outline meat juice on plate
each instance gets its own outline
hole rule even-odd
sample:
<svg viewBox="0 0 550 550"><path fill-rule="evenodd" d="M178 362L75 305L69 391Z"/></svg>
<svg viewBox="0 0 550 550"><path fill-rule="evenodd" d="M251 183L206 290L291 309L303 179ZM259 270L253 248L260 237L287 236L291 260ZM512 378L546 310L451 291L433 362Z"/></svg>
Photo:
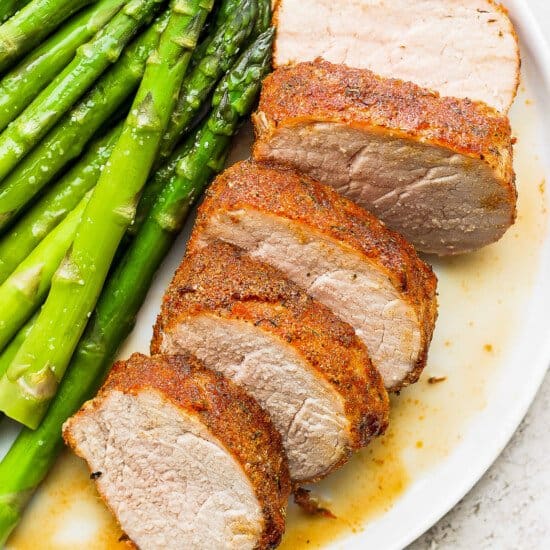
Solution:
<svg viewBox="0 0 550 550"><path fill-rule="evenodd" d="M390 425L386 434L352 459L347 465L314 488L322 503L333 511L337 519L311 518L291 506L286 534L281 549L318 548L354 531L368 530L369 521L388 510L412 482L420 478L447 456L459 444L471 421L486 405L491 379L508 350L536 273L547 220L544 192L544 174L540 161L533 152L536 139L534 133L536 112L533 103L521 89L511 114L514 133L518 137L514 159L519 195L517 220L501 241L472 254L442 259L427 257L438 275L439 315L426 369L418 383L403 390L400 395L392 397Z"/></svg>
<svg viewBox="0 0 550 550"><path fill-rule="evenodd" d="M391 508L411 483L425 475L459 444L472 419L485 407L489 393L489 382L506 353L536 273L547 215L544 203L544 176L540 161L533 152L535 107L522 88L512 110L512 123L518 142L515 147L515 164L519 194L518 220L501 241L478 252L461 257L441 259L427 258L433 264L439 278L439 317L430 353L429 364L419 382L393 397L390 426L387 433L351 459L346 466L312 488L316 497L336 515L336 519L307 516L293 505L289 508L287 532L280 548L291 550L318 548L341 537L368 529L369 522ZM60 550L79 547L94 550L125 547L120 529L99 498L83 462L65 452L31 505L20 526L8 542L7 550Z"/></svg>

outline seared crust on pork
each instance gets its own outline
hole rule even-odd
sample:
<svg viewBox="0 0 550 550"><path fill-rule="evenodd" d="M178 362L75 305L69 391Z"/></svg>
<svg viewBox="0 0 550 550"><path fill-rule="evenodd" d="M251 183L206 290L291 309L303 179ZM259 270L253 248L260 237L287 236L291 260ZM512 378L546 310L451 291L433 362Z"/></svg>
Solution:
<svg viewBox="0 0 550 550"><path fill-rule="evenodd" d="M136 396L145 391L152 391L161 395L163 400L194 417L198 417L214 438L218 440L241 466L254 489L262 510L264 525L263 532L258 542L257 549L271 548L277 545L284 531L287 499L290 493L290 482L287 463L279 434L275 429L268 416L251 397L239 387L220 374L207 369L192 355L162 356L149 357L136 353L127 360L115 363L107 380L96 397L84 405L82 409L66 422L63 433L66 442L80 457L87 458L81 448L82 441L75 439L73 430L80 420L95 413L113 391ZM97 488L103 493L100 483Z"/></svg>
<svg viewBox="0 0 550 550"><path fill-rule="evenodd" d="M293 349L341 398L346 418L349 422L348 446L335 468L346 460L352 451L366 445L373 437L382 433L388 424L388 398L379 374L370 362L367 351L350 326L340 320L327 308L316 302L297 286L272 267L252 260L236 247L220 242L216 242L187 256L178 269L164 297L161 312L156 322L151 348L152 353L164 351L163 340L188 318L203 314L214 315L223 319L243 321L272 335Z"/></svg>
<svg viewBox="0 0 550 550"><path fill-rule="evenodd" d="M397 295L415 311L420 335L420 350L415 356L415 361L404 379L386 385L394 390L416 381L424 368L437 314L436 288L437 280L431 268L419 258L413 247L398 234L390 230L374 216L329 188L306 176L288 169L280 169L244 160L232 166L221 174L210 187L198 215L194 231L187 250L195 250L208 242L206 235L215 231L212 225L221 212L227 212L231 218L233 212L250 209L269 215L279 216L297 223L297 230L302 232L302 239L306 241L319 235L343 245L351 255L360 257L360 261L370 264L392 284ZM240 223L235 217L235 227Z"/></svg>
<svg viewBox="0 0 550 550"><path fill-rule="evenodd" d="M258 139L254 146L254 156L261 161L269 157L269 135L281 126L289 126L309 120L323 120L376 128L380 131L390 131L392 135L449 148L460 154L485 161L494 170L495 176L509 191L511 201L515 202L516 195L513 180L511 127L508 118L480 102L441 96L437 93L420 87L410 82L380 77L368 70L355 69L319 60L280 69L270 74L264 81L258 110L253 116Z"/></svg>
<svg viewBox="0 0 550 550"><path fill-rule="evenodd" d="M461 161L465 175L468 170L477 167L488 182L490 193L480 201L487 212L500 211L503 218L502 229L495 229L494 241L514 222L516 214L516 193L512 163L512 137L508 119L484 104L464 99L445 97L409 82L379 77L367 70L354 69L318 60L279 69L265 79L258 110L254 117L257 140L254 146L255 160L282 163L297 169L307 170L299 153L293 153L296 158L288 158L276 141L283 132L311 124L315 133L314 124L332 123L388 140L403 140L403 147L416 144L425 150L427 146L440 151L447 159L455 154L457 159L451 159L451 166ZM443 233L439 243L438 228L455 223L441 218L423 232L433 236L433 242L415 242L415 227L392 227L410 239L422 250L439 253L461 252L460 236L456 236L457 243L446 244L447 235ZM341 179L335 187L346 187L346 180L368 176L330 173L330 165L311 174L332 185L331 180ZM376 205L381 196L372 196L372 204L365 204L385 221L384 208ZM363 151L359 150L348 162L349 169ZM360 180L359 185L369 185L368 181ZM432 222L420 220L419 224Z"/></svg>

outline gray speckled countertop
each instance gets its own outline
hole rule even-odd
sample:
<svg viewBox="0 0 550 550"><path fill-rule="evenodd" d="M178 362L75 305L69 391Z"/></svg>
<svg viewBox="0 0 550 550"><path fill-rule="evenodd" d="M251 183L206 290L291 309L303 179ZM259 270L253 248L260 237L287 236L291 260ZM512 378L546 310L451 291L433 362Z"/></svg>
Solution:
<svg viewBox="0 0 550 550"><path fill-rule="evenodd" d="M549 373L527 415L505 450L485 475L462 501L425 534L409 546L408 550L550 550L550 377ZM550 0L526 0L536 15L545 35L550 43Z"/></svg>

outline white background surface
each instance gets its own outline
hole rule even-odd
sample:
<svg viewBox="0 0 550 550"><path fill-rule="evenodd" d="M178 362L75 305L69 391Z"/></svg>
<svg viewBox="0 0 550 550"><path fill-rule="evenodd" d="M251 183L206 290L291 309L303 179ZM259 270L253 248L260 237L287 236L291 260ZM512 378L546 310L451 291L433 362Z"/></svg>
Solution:
<svg viewBox="0 0 550 550"><path fill-rule="evenodd" d="M527 4L531 7L532 11L536 14L538 20L547 38L547 40L550 35L550 4L549 0L527 0Z"/></svg>
<svg viewBox="0 0 550 550"><path fill-rule="evenodd" d="M506 449L487 473L465 498L437 524L410 546L408 550L433 550L437 549L470 550L546 550L550 547L550 372L546 378L528 414ZM546 38L550 46L550 0L527 0Z"/></svg>

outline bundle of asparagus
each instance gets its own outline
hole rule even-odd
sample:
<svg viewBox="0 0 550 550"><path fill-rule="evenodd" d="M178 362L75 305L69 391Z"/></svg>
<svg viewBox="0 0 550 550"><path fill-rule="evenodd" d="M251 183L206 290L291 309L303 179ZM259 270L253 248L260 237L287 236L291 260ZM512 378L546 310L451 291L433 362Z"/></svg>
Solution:
<svg viewBox="0 0 550 550"><path fill-rule="evenodd" d="M47 40L0 81L0 104L7 106L0 116L0 257L0 391L0 410L26 425L0 464L0 545L20 520L24 507L52 465L61 446L61 426L99 387L120 345L130 331L156 271L183 224L191 206L214 175L223 167L231 139L243 119L250 113L271 60L270 0L222 0L205 27L214 0L151 0L105 0L92 1L33 0L29 2L7 2L0 11L0 19L12 16L0 29L0 69L37 45L28 25L41 21L46 5L61 11L40 38ZM17 52L4 53L2 43L24 21ZM91 4L59 27L61 23L86 4ZM37 14L33 20L22 18L22 13ZM125 118L113 127L113 117ZM203 120L193 132L192 128L202 115Z"/></svg>

